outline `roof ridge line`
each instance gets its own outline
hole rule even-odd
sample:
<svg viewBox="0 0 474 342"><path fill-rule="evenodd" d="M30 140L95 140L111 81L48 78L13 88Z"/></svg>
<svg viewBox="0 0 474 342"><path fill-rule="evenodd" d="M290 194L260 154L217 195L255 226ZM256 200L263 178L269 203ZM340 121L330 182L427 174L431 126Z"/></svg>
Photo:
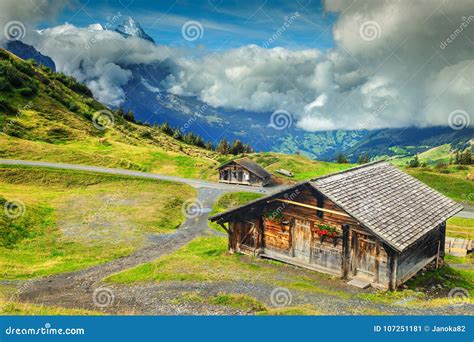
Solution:
<svg viewBox="0 0 474 342"><path fill-rule="evenodd" d="M390 164L388 161L384 160L378 160L380 161L376 161L360 165L350 168L333 173L314 178L310 179L309 182L313 182L322 179L345 173L375 165L381 163L385 163Z"/></svg>

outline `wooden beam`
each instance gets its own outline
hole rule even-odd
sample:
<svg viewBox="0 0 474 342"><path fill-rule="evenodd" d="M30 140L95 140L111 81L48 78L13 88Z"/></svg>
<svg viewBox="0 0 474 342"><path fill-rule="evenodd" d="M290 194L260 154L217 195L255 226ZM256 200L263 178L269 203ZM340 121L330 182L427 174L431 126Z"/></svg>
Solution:
<svg viewBox="0 0 474 342"><path fill-rule="evenodd" d="M281 199L275 199L270 201L266 202L268 203L273 202L273 201L277 201L285 203L303 207L316 210L330 213L346 217L350 217L351 216L347 214L342 212L326 209L315 206L289 200Z"/></svg>
<svg viewBox="0 0 474 342"><path fill-rule="evenodd" d="M225 226L224 222L217 222L227 233L228 235L229 233L229 229L226 227Z"/></svg>
<svg viewBox="0 0 474 342"><path fill-rule="evenodd" d="M350 266L350 255L351 251L350 251L349 230L349 225L346 224L342 225L343 235L343 250L342 271L342 278L347 279L349 274Z"/></svg>

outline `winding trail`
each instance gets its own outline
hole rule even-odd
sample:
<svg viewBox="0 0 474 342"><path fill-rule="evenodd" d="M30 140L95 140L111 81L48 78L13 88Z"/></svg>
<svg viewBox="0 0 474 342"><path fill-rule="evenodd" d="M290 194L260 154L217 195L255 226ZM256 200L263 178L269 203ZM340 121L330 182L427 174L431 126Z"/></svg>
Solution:
<svg viewBox="0 0 474 342"><path fill-rule="evenodd" d="M102 279L112 274L159 258L180 248L198 236L220 234L207 227L207 219L209 210L214 202L223 192L222 190L205 188L199 188L197 199L203 204L203 210L195 217L188 218L175 232L168 234L150 234L147 245L128 256L119 258L106 263L75 272L65 273L29 281L22 285L18 294L19 300L35 303L75 308L97 309L93 300L93 291L101 286Z"/></svg>
<svg viewBox="0 0 474 342"><path fill-rule="evenodd" d="M16 160L8 159L0 159L0 165L11 165L20 166L41 167L59 169L93 172L134 177L169 181L187 184L198 189L202 187L227 191L241 191L261 193L265 194L271 192L277 191L282 186L275 186L263 188L240 185L234 185L207 181L180 177L151 173L121 169L83 165L36 161Z"/></svg>

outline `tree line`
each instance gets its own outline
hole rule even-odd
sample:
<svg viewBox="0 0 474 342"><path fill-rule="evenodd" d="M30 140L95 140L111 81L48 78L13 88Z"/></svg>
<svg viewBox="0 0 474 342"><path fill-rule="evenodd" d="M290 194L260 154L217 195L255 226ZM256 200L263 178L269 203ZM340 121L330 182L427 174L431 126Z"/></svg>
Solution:
<svg viewBox="0 0 474 342"><path fill-rule="evenodd" d="M226 138L221 139L215 146L211 141L206 141L199 135L192 132L186 133L178 128L171 126L167 121L162 124L154 124L153 127L163 133L177 140L184 142L184 143L220 153L220 154L227 155L231 154L235 155L253 153L254 151L252 147L248 144L244 144L241 140L237 139L229 142ZM121 117L130 122L141 125L149 125L146 123L142 123L136 120L134 114L131 110L126 110L121 106L116 110L116 114Z"/></svg>

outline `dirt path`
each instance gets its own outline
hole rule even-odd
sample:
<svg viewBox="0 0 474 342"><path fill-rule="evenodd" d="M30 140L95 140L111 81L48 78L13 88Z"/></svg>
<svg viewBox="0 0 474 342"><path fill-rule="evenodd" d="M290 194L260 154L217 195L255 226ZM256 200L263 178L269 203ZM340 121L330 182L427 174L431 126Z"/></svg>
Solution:
<svg viewBox="0 0 474 342"><path fill-rule="evenodd" d="M110 262L92 267L84 270L56 275L26 282L21 285L18 295L19 300L41 304L81 308L98 309L92 300L94 290L100 287L101 280L109 275L156 259L180 248L198 236L218 233L208 228L207 223L208 213L215 200L222 194L222 190L203 188L199 188L197 200L202 204L203 208L197 217L188 218L174 233L168 234L150 235L147 245L129 256L116 259Z"/></svg>

